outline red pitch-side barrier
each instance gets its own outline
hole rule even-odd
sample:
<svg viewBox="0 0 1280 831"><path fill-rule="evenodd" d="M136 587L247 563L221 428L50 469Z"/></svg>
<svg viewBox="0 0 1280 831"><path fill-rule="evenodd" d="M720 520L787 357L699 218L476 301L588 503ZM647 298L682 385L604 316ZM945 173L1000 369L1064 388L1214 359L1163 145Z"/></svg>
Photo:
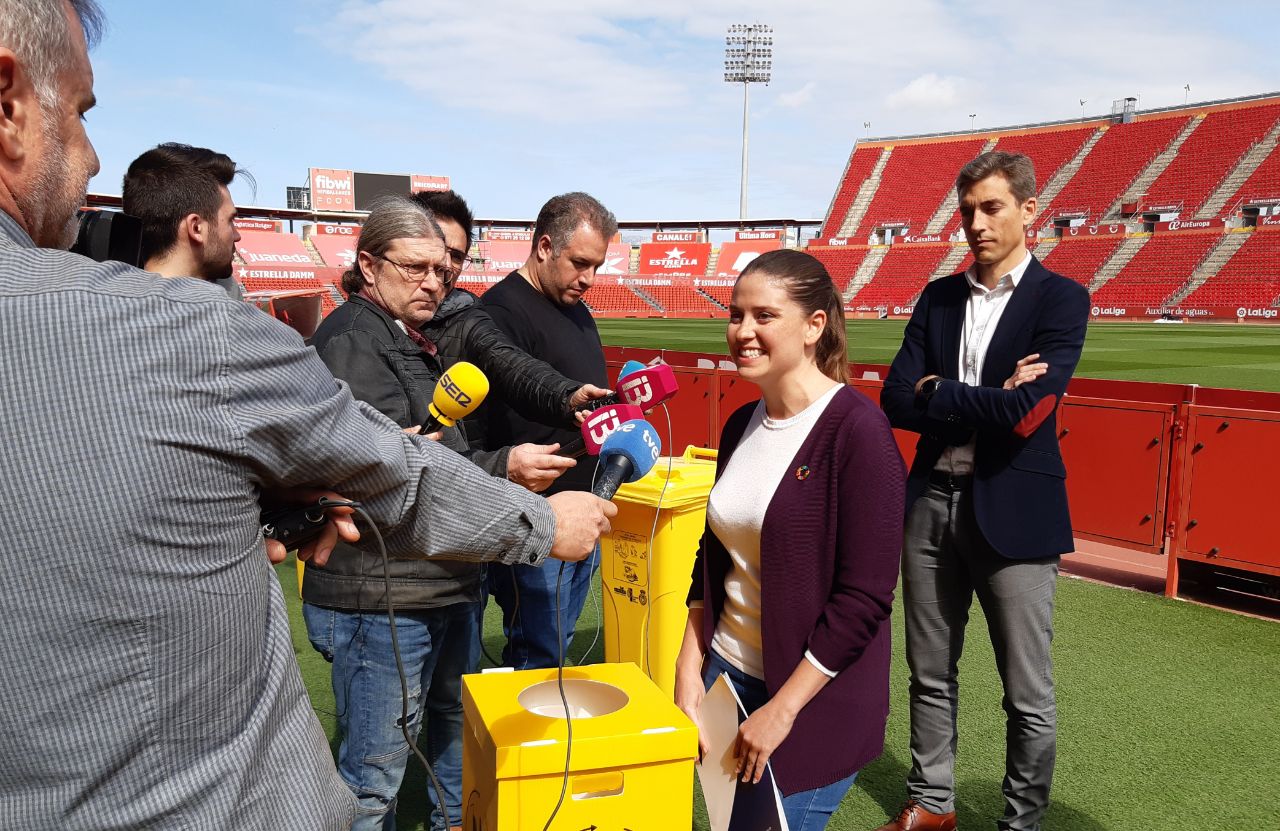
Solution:
<svg viewBox="0 0 1280 831"><path fill-rule="evenodd" d="M1074 378L1059 409L1059 431L1075 537L1167 557L1166 595L1176 595L1179 561L1201 562L1280 577L1280 549L1267 520L1277 508L1276 471L1280 471L1280 394L1184 385ZM741 379L722 355L607 346L607 363L615 370L628 360L647 362L659 356L672 366L680 382L680 393L669 402L671 421L670 450L679 453L688 445L716 447L722 425L736 408L759 397L758 388ZM877 402L887 367L882 365L851 364L852 385ZM912 433L894 431L905 460L911 462L916 438ZM665 420L659 415L654 424L666 439Z"/></svg>

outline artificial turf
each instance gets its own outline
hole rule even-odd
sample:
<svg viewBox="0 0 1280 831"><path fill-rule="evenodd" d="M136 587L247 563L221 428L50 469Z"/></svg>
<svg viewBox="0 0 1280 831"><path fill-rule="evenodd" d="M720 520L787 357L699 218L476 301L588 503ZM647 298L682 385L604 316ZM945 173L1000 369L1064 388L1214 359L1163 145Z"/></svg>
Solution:
<svg viewBox="0 0 1280 831"><path fill-rule="evenodd" d="M1280 754L1276 754L1280 704L1280 631L1275 623L1120 588L1061 577L1058 589L1054 654L1059 706L1058 760L1051 806L1044 825L1046 831L1155 828L1204 829L1275 827L1274 797L1280 776ZM957 768L959 826L966 829L990 828L1000 813L1004 750L1004 714L1000 707L1000 688L980 609L975 603L961 673L960 747ZM829 826L834 831L875 829L900 804L909 760L906 676L900 606L895 606L891 718L884 755L864 770ZM330 738L335 731L328 667L305 640L293 564L277 567L293 624L295 649L312 702ZM401 794L397 827L404 831L421 830L426 814L426 782L414 763ZM592 639L599 616L589 601L578 626L571 659L577 663ZM492 655L501 648L494 605L486 619L485 645ZM588 660L600 661L603 647L597 643ZM545 818L537 816L528 827L538 829ZM700 816L694 828L708 827Z"/></svg>

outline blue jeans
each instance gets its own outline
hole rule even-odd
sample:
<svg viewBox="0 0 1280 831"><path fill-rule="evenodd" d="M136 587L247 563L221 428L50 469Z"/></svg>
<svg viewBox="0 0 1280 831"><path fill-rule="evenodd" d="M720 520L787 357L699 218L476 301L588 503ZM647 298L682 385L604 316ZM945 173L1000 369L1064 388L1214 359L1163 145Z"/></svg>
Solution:
<svg viewBox="0 0 1280 831"><path fill-rule="evenodd" d="M857 777L856 772L845 778L822 787L783 796L782 803L789 831L822 831ZM713 649L709 649L703 668L704 685L709 689L716 679L723 673L727 673L749 715L769 701L765 681L746 674L729 663Z"/></svg>
<svg viewBox="0 0 1280 831"><path fill-rule="evenodd" d="M389 619L385 614L345 612L304 604L303 612L311 644L333 665L332 676L341 741L337 759L339 773L358 799L353 831L394 831L397 796L411 752L401 730L402 694L391 643ZM478 603L460 603L435 609L398 611L396 615L397 633L409 691L409 729L416 739L422 730L425 710L426 741L420 746L442 784L450 823L461 824L462 705L460 676L476 668L479 653L480 607ZM446 828L433 787L427 786L432 809L430 829L437 831Z"/></svg>
<svg viewBox="0 0 1280 831"><path fill-rule="evenodd" d="M560 580L560 629L563 634L563 645L566 655L572 641L579 616L590 591L592 577L601 551L598 546L590 557L577 563L563 563L548 558L540 566L489 564L488 569L488 590L503 611L503 631L507 640L502 653L502 664L519 670L557 667L561 653L556 636L556 584Z"/></svg>

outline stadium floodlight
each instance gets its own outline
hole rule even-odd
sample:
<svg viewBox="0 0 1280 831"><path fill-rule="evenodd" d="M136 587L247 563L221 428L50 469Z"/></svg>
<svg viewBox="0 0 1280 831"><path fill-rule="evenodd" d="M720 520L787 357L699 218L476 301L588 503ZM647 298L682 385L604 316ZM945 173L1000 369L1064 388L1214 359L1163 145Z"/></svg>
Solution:
<svg viewBox="0 0 1280 831"><path fill-rule="evenodd" d="M753 83L767 83L771 81L773 34L772 26L758 24L736 24L729 26L725 40L724 81L728 83L742 83L744 96L741 182L740 189L740 219L747 219L749 114L749 86Z"/></svg>
<svg viewBox="0 0 1280 831"><path fill-rule="evenodd" d="M970 128L971 132L974 128L974 125L976 118L977 113L969 113L970 123Z"/></svg>
<svg viewBox="0 0 1280 831"><path fill-rule="evenodd" d="M1084 121L1085 119L1085 106L1087 103L1087 99L1082 98L1077 100L1081 108L1081 120Z"/></svg>

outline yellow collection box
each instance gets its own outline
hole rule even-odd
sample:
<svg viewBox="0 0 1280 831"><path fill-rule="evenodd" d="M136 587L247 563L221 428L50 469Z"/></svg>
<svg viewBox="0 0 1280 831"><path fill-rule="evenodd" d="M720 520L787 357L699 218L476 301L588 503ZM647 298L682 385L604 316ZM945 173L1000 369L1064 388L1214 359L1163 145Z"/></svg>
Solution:
<svg viewBox="0 0 1280 831"><path fill-rule="evenodd" d="M555 669L489 672L464 676L463 823L464 831L525 831L543 828L564 790L564 799L550 829L577 831L588 828L639 831L667 831L692 827L693 767L697 751L697 729L655 685L632 664L600 664L564 669L565 694L573 717L567 787L565 783L567 726Z"/></svg>
<svg viewBox="0 0 1280 831"><path fill-rule="evenodd" d="M689 447L682 457L660 458L648 475L619 489L614 501L619 512L611 522L612 533L602 538L600 571L603 591L603 627L606 662L634 662L671 698L674 692L675 666L687 619L686 598L697 548L704 530L707 500L714 482L716 450Z"/></svg>

